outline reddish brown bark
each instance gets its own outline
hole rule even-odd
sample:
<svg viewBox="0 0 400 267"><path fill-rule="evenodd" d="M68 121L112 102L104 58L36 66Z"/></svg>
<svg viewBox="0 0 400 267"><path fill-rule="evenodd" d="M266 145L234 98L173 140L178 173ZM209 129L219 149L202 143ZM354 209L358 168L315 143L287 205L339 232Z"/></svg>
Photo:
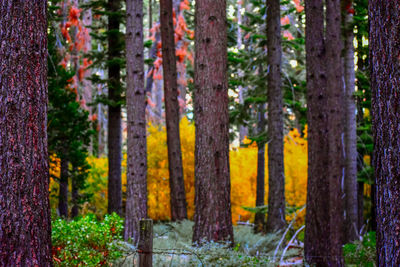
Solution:
<svg viewBox="0 0 400 267"><path fill-rule="evenodd" d="M233 241L233 233L231 213L230 189L229 154L229 127L228 104L227 59L226 0L206 0L196 1L195 14L196 19L195 32L195 89L194 94L196 135L195 140L195 207L193 242L201 243L206 240L223 241Z"/></svg>
<svg viewBox="0 0 400 267"><path fill-rule="evenodd" d="M143 35L143 0L126 0L127 14L126 46L127 64L127 114L128 120L127 124L128 130L127 189L127 196L124 239L127 240L131 239L134 244L139 240L139 220L147 217L147 170L146 125L145 111L146 107L146 98L144 84L144 58Z"/></svg>
<svg viewBox="0 0 400 267"><path fill-rule="evenodd" d="M400 1L383 1L371 0L369 5L370 33L369 37L371 68L372 114L374 145L373 163L376 180L376 207L377 229L377 266L400 266L400 182L400 146L399 142L400 130L400 118L399 114L400 104L400 64L399 60L400 48L400 38L398 34L400 30Z"/></svg>
<svg viewBox="0 0 400 267"><path fill-rule="evenodd" d="M47 140L47 32L46 1L42 0L35 1L8 0L0 2L0 78L0 249L0 266L51 266L51 236L50 213L48 194L49 182Z"/></svg>
<svg viewBox="0 0 400 267"><path fill-rule="evenodd" d="M306 49L307 71L307 87L308 91L307 100L309 129L308 134L308 179L305 248L305 257L308 264L319 266L343 266L342 251L343 201L341 184L344 178L343 141L343 108L342 101L344 97L342 62L340 57L342 48L341 37L340 0L327 1L326 7L326 21L324 21L324 2L319 0L306 0Z"/></svg>
<svg viewBox="0 0 400 267"><path fill-rule="evenodd" d="M268 136L269 140L268 147L268 170L269 174L268 213L266 227L267 232L272 232L282 230L286 224L285 218L284 173L283 150L283 98L281 86L281 60L282 56L281 39L280 14L280 0L267 0L267 43L268 51L267 60L269 69L268 76Z"/></svg>
<svg viewBox="0 0 400 267"><path fill-rule="evenodd" d="M122 154L121 147L122 143L121 128L121 92L120 69L119 62L112 61L120 57L121 57L120 36L119 28L121 20L121 16L116 12L119 12L121 7L121 0L109 0L107 9L110 13L108 17L108 31L110 31L108 35L108 76L109 80L108 89L108 96L110 103L108 106L108 167L108 213L116 212L117 214L122 215L122 196L121 173L121 166Z"/></svg>
<svg viewBox="0 0 400 267"><path fill-rule="evenodd" d="M160 0L160 15L161 29L162 49L163 67L164 89L165 110L166 116L167 138L169 173L170 194L171 218L173 221L187 219L185 190L183 172L179 125L179 111L178 94L177 75L174 37L172 0Z"/></svg>

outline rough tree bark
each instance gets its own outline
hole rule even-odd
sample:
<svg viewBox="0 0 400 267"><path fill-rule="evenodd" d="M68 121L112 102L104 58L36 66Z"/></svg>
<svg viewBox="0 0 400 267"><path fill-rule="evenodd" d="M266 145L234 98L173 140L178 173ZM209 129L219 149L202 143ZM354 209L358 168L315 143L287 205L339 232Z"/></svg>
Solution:
<svg viewBox="0 0 400 267"><path fill-rule="evenodd" d="M353 26L353 15L350 11L352 7L352 0L343 0L342 6L344 17L343 23L344 27L344 67L345 97L345 130L344 134L345 150L345 210L344 214L345 224L344 244L355 240L358 238L359 227L358 223L358 195L357 172L357 132L356 109L356 105L354 96L355 88L355 75L354 52L354 47L353 43L354 39Z"/></svg>
<svg viewBox="0 0 400 267"><path fill-rule="evenodd" d="M173 221L187 219L185 189L182 162L182 158L180 138L179 123L180 117L179 112L178 93L177 76L174 34L172 0L160 0L160 15L161 29L162 49L163 67L164 89L164 95L166 119L168 156L169 170L170 199L171 213L171 218Z"/></svg>
<svg viewBox="0 0 400 267"><path fill-rule="evenodd" d="M51 229L49 199L49 173L47 143L47 32L47 1L41 0L36 1L6 0L0 2L0 28L0 92L0 266L52 266L51 255Z"/></svg>
<svg viewBox="0 0 400 267"><path fill-rule="evenodd" d="M374 143L373 163L376 180L376 189L377 243L377 266L400 266L400 185L399 181L400 175L400 146L399 142L400 130L400 118L399 114L400 104L400 63L399 59L400 49L400 38L398 34L400 30L400 1L383 1L371 0L369 4L370 33L369 37L372 99L372 116Z"/></svg>
<svg viewBox="0 0 400 267"><path fill-rule="evenodd" d="M121 0L109 0L107 9L110 13L108 16L108 71L108 77L109 81L108 88L108 96L110 103L108 107L108 169L108 213L116 212L117 214L122 215L122 196L121 173L121 166L122 154L121 147L122 143L121 128L121 92L120 69L120 63L114 60L121 56L121 48L120 46L121 40L119 29L121 21L121 17L119 13L121 6Z"/></svg>
<svg viewBox="0 0 400 267"><path fill-rule="evenodd" d="M58 204L59 214L61 217L68 218L68 179L69 173L68 168L69 164L68 159L64 156L62 156L61 159L60 177L59 188L59 202Z"/></svg>
<svg viewBox="0 0 400 267"><path fill-rule="evenodd" d="M344 90L342 82L341 37L340 0L327 1L326 8L326 22L324 21L324 2L319 0L306 0L306 50L307 72L307 104L308 110L307 114L309 126L308 135L308 181L305 241L305 257L308 264L319 266L343 266L342 251L342 223L343 219L341 183L343 179L343 147L342 140L344 121L342 111L344 107L341 102L344 97ZM326 23L326 32L324 27Z"/></svg>
<svg viewBox="0 0 400 267"><path fill-rule="evenodd" d="M144 57L143 34L143 0L126 0L127 13L126 44L127 66L127 114L128 120L127 124L128 130L127 189L125 228L124 237L127 242L130 238L135 245L139 241L139 220L147 217L147 159L146 126L145 110L146 108L146 97L144 85Z"/></svg>
<svg viewBox="0 0 400 267"><path fill-rule="evenodd" d="M281 60L282 56L281 39L280 14L280 0L267 0L267 45L268 49L267 60L269 69L267 81L268 79L268 136L269 140L268 147L268 170L269 174L268 213L266 227L266 232L272 232L280 230L284 228L286 224L285 217L285 202L284 187L285 183L284 170L283 145L283 98L281 86Z"/></svg>
<svg viewBox="0 0 400 267"><path fill-rule="evenodd" d="M193 243L201 243L205 240L224 241L229 241L233 243L233 231L231 213L229 160L229 127L228 104L227 59L226 0L205 0L196 2L195 11L196 22L195 29L195 82L194 101L196 136L195 145L195 207Z"/></svg>
<svg viewBox="0 0 400 267"><path fill-rule="evenodd" d="M265 190L265 141L263 140L257 143L258 152L257 157L257 174L256 197L256 203L255 203L257 207L264 206ZM262 134L265 130L266 123L265 116L265 104L260 104L259 107L257 127L258 134ZM264 232L265 228L265 214L261 212L255 214L254 227L254 232L258 233L259 232ZM263 71L261 69L261 74Z"/></svg>

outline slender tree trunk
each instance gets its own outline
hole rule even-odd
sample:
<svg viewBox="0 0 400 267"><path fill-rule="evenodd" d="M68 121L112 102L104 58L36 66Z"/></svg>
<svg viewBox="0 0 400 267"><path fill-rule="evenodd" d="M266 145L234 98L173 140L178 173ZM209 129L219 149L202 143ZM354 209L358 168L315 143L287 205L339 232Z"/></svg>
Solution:
<svg viewBox="0 0 400 267"><path fill-rule="evenodd" d="M47 1L41 0L35 1L5 0L0 2L0 78L0 229L0 266L52 266L51 255L51 228L49 198L49 173L47 143L47 51Z"/></svg>
<svg viewBox="0 0 400 267"><path fill-rule="evenodd" d="M330 230L330 235L329 239L331 255L336 258L328 260L329 264L343 265L342 251L343 237L343 222L344 198L345 189L341 186L345 178L345 149L343 141L345 136L345 111L345 105L343 100L346 97L343 79L344 72L343 67L343 61L341 55L343 48L343 42L341 38L341 0L335 0L333 1L326 1L326 47L327 55L326 62L328 62L327 73L328 112L327 114L328 120L327 124L328 128L328 164L329 194L329 198L330 216L329 220ZM353 195L357 191L352 191ZM356 202L356 197L352 200ZM353 201L351 205L356 205ZM357 186L353 184L350 186Z"/></svg>
<svg viewBox="0 0 400 267"><path fill-rule="evenodd" d="M143 34L143 0L126 0L127 16L126 50L127 60L127 102L128 132L127 187L127 197L124 238L127 242L130 238L135 245L139 239L139 220L147 217L147 159L146 126L145 110L146 108L146 97L144 85L144 57Z"/></svg>
<svg viewBox="0 0 400 267"><path fill-rule="evenodd" d="M349 11L352 6L352 0L344 0L344 4L341 5L345 7L343 11L344 15L344 78L346 91L345 102L345 133L344 137L345 147L345 217L345 234L344 243L356 240L358 237L359 228L358 221L358 203L357 164L357 138L356 105L354 96L355 88L355 75L354 50L353 15Z"/></svg>
<svg viewBox="0 0 400 267"><path fill-rule="evenodd" d="M369 38L372 99L372 116L374 144L373 164L376 178L376 205L377 233L376 239L377 261L377 266L400 266L400 185L399 181L400 175L400 145L399 141L400 131L400 118L399 114L400 106L400 63L399 59L400 49L400 23L400 1L384 1L370 0L369 5L369 14L370 26Z"/></svg>
<svg viewBox="0 0 400 267"><path fill-rule="evenodd" d="M195 146L195 207L193 242L198 243L205 241L229 241L233 243L233 231L231 213L229 160L229 124L228 101L227 64L227 38L226 15L226 0L204 0L196 1L195 14L196 19L195 32L195 85L194 100L196 135Z"/></svg>
<svg viewBox="0 0 400 267"><path fill-rule="evenodd" d="M61 160L60 180L59 185L59 202L58 204L59 214L61 217L68 218L68 181L69 173L68 169L69 165L68 159L66 157L62 157Z"/></svg>
<svg viewBox="0 0 400 267"><path fill-rule="evenodd" d="M265 190L265 141L261 141L257 143L258 150L257 161L257 176L256 197L256 206L264 206ZM262 134L265 130L266 121L265 120L265 104L259 104L258 125L258 134ZM254 230L256 233L265 231L265 214L260 212L255 214L255 218L254 222L255 226Z"/></svg>
<svg viewBox="0 0 400 267"><path fill-rule="evenodd" d="M308 136L309 143L308 152L309 156L306 224L305 241L305 257L308 264L319 266L343 266L342 251L342 235L343 215L342 198L343 194L341 184L344 178L343 137L344 114L342 114L344 107L341 103L344 97L344 90L342 82L343 76L341 54L342 45L341 40L340 0L326 1L326 23L324 20L324 2L319 0L306 0L306 49L307 71L307 84L308 92L307 99L309 131Z"/></svg>
<svg viewBox="0 0 400 267"><path fill-rule="evenodd" d="M285 217L285 202L284 187L285 183L284 172L283 145L283 98L281 86L281 60L282 56L280 18L280 0L267 0L267 42L268 52L267 59L269 68L268 77L268 136L269 140L268 149L269 192L268 195L268 213L266 227L267 232L272 232L280 230L284 228L286 224Z"/></svg>
<svg viewBox="0 0 400 267"><path fill-rule="evenodd" d="M119 62L112 61L121 56L120 49L121 49L120 44L121 43L119 30L121 18L120 14L114 14L120 11L121 4L120 0L108 0L108 10L110 13L108 19L108 28L109 32L108 37L108 60L110 61L108 64L108 79L109 77L108 93L109 101L112 103L108 105L108 172L108 213L116 212L117 214L122 215L122 196L121 173L121 166L122 154L121 147L122 143L121 128L121 92L120 69Z"/></svg>
<svg viewBox="0 0 400 267"><path fill-rule="evenodd" d="M71 218L74 218L78 216L79 214L79 206L78 202L79 198L79 191L76 179L72 179L72 189L71 193L72 197L72 201L73 205L71 211Z"/></svg>
<svg viewBox="0 0 400 267"><path fill-rule="evenodd" d="M170 198L171 210L171 218L173 221L187 219L185 189L182 162L182 157L180 140L179 121L179 113L178 92L176 62L174 35L172 8L172 0L160 0L160 13L162 44L163 67L164 87L164 94L166 118L168 155L169 169Z"/></svg>

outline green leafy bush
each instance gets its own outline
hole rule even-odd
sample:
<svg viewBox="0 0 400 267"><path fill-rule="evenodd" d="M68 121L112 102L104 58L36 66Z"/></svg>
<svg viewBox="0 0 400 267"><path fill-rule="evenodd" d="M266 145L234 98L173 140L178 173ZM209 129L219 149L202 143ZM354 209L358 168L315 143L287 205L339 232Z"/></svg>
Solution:
<svg viewBox="0 0 400 267"><path fill-rule="evenodd" d="M122 240L123 220L115 213L111 215L106 215L103 221L99 221L93 214L78 218L72 221L68 221L61 219L52 220L52 243L53 247L52 252L53 261L55 266L107 266L116 259L122 256L123 252L117 247L116 243Z"/></svg>
<svg viewBox="0 0 400 267"><path fill-rule="evenodd" d="M345 245L343 249L346 265L352 265L369 267L375 266L376 258L376 239L375 232L369 232L360 240L355 241L351 243Z"/></svg>

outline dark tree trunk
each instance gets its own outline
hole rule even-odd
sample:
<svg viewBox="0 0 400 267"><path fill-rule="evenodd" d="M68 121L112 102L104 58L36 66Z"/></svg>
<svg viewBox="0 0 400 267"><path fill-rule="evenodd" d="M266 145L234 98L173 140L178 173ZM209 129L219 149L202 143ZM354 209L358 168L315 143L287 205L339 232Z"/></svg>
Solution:
<svg viewBox="0 0 400 267"><path fill-rule="evenodd" d="M62 156L61 161L60 179L59 186L59 202L58 204L59 214L61 217L68 218L68 183L69 169L68 171L69 163L67 158Z"/></svg>
<svg viewBox="0 0 400 267"><path fill-rule="evenodd" d="M268 213L266 227L267 232L271 232L278 231L284 228L286 224L285 218L284 171L283 146L283 99L281 87L281 60L282 56L280 18L280 0L267 0L267 43L268 51L267 60L269 68L268 77L268 136L269 140L268 147L268 170L269 174Z"/></svg>
<svg viewBox="0 0 400 267"><path fill-rule="evenodd" d="M264 206L265 190L265 141L261 141L257 143L258 150L257 161L257 175L256 196L256 206ZM261 212L255 214L254 226L255 224L254 230L256 233L260 232L264 232L265 222L265 214ZM258 134L262 134L265 130L265 105L260 103L258 118Z"/></svg>
<svg viewBox="0 0 400 267"><path fill-rule="evenodd" d="M121 57L120 34L119 29L121 20L121 16L117 14L120 10L121 4L120 0L109 0L108 5L108 12L111 12L108 17L108 61L108 77L109 81L108 90L108 96L110 103L108 106L108 165L108 213L116 212L117 214L122 215L122 196L121 173L121 161L122 157L121 144L121 104L120 106L121 96L120 65L116 60Z"/></svg>
<svg viewBox="0 0 400 267"><path fill-rule="evenodd" d="M52 266L51 255L51 228L49 198L49 173L47 143L47 32L47 1L41 0L35 1L5 0L0 2L0 38L1 42L0 51L0 219L0 266Z"/></svg>
<svg viewBox="0 0 400 267"><path fill-rule="evenodd" d="M342 249L343 206L342 201L343 194L341 184L344 178L343 137L343 111L344 107L341 103L344 97L344 90L342 82L343 76L341 54L342 45L341 38L340 0L327 1L326 8L326 32L324 28L324 2L319 0L306 0L306 42L307 82L308 94L307 99L309 131L308 136L309 143L308 154L309 159L305 243L305 257L308 264L319 266L343 266Z"/></svg>
<svg viewBox="0 0 400 267"><path fill-rule="evenodd" d="M143 34L143 0L126 0L127 14L126 50L127 60L127 96L128 138L127 181L127 195L125 227L124 237L127 242L130 238L135 245L139 239L139 220L147 217L147 165L146 120L145 116L146 102L146 98L144 86L144 57Z"/></svg>
<svg viewBox="0 0 400 267"><path fill-rule="evenodd" d="M344 78L346 91L345 92L345 130L344 134L345 150L345 205L344 210L345 228L344 243L348 243L357 239L359 230L358 219L358 195L357 172L357 137L356 106L354 95L355 89L355 77L354 50L353 15L350 11L352 4L352 0L344 0L342 4L344 16L343 26L344 24Z"/></svg>
<svg viewBox="0 0 400 267"><path fill-rule="evenodd" d="M161 34L162 44L163 71L164 83L164 93L166 120L169 172L171 218L173 221L187 219L185 189L182 162L182 157L180 140L179 121L179 112L178 93L176 61L174 35L172 0L160 0L160 7Z"/></svg>
<svg viewBox="0 0 400 267"><path fill-rule="evenodd" d="M74 179L72 179L72 189L71 193L72 197L72 203L73 205L71 211L71 215L70 213L71 218L74 218L78 216L79 212L79 202L78 204L79 198L79 191L77 183L78 182Z"/></svg>
<svg viewBox="0 0 400 267"><path fill-rule="evenodd" d="M399 181L400 175L400 145L399 141L400 131L400 118L399 114L400 106L400 63L399 59L400 49L400 38L398 34L400 30L400 1L383 1L371 0L369 4L370 33L369 37L371 68L372 114L374 145L373 163L376 180L376 202L377 236L376 241L378 266L400 266L400 185Z"/></svg>
<svg viewBox="0 0 400 267"><path fill-rule="evenodd" d="M198 243L205 241L229 241L233 243L233 231L231 213L230 188L229 153L229 125L228 102L227 57L226 0L205 0L196 2L195 13L196 20L195 31L195 89L194 94L196 135L195 140L195 207L193 242Z"/></svg>

